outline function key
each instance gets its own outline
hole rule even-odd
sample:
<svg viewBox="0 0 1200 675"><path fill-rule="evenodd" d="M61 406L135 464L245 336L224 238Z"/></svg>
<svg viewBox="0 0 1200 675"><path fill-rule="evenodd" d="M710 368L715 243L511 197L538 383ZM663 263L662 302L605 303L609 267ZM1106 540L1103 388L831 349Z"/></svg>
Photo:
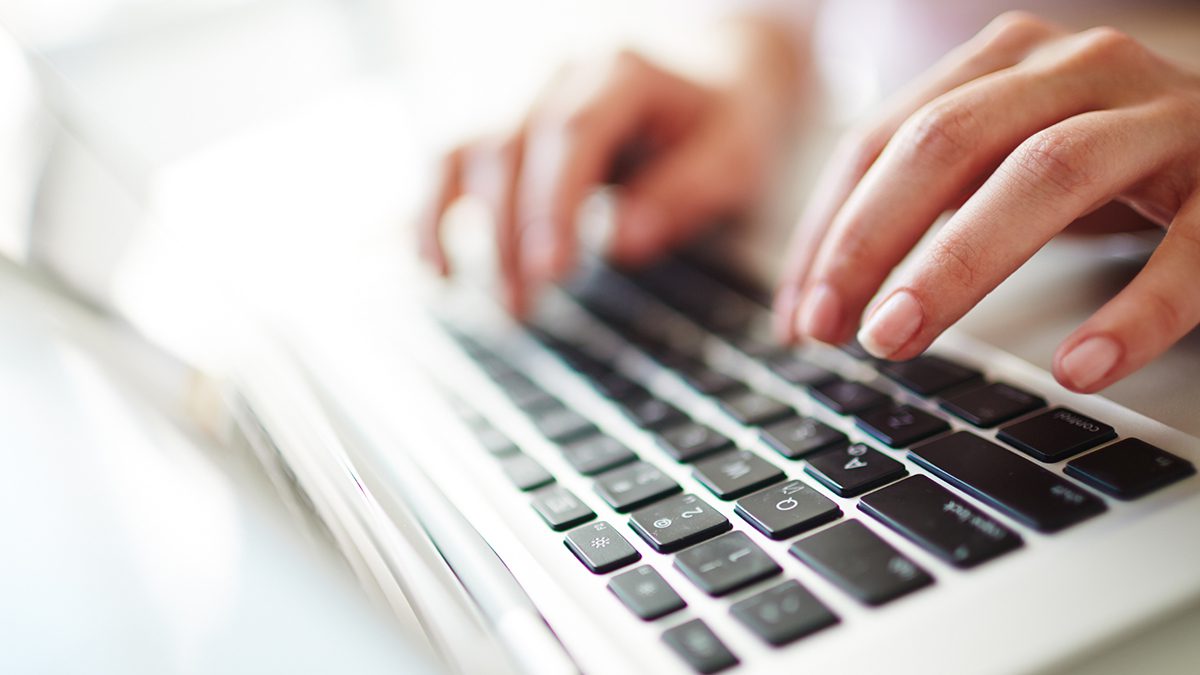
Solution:
<svg viewBox="0 0 1200 675"><path fill-rule="evenodd" d="M686 604L678 594L651 565L643 565L615 576L607 584L610 591L620 599L623 604L642 620L651 621L684 608Z"/></svg>
<svg viewBox="0 0 1200 675"><path fill-rule="evenodd" d="M847 437L839 431L813 418L801 417L794 417L768 425L760 431L760 436L766 444L788 459L800 459L813 452L835 445L842 445L848 443Z"/></svg>
<svg viewBox="0 0 1200 675"><path fill-rule="evenodd" d="M837 378L835 374L788 352L769 356L765 361L766 367L779 377L792 384L803 386L815 386L827 383Z"/></svg>
<svg viewBox="0 0 1200 675"><path fill-rule="evenodd" d="M1074 460L1066 464L1066 473L1110 495L1125 500L1138 498L1194 474L1196 469L1190 462L1139 439L1128 438Z"/></svg>
<svg viewBox="0 0 1200 675"><path fill-rule="evenodd" d="M614 438L601 434L596 434L564 445L561 450L566 461L577 471L587 477L636 460L637 456L631 450Z"/></svg>
<svg viewBox="0 0 1200 675"><path fill-rule="evenodd" d="M578 413L559 404L549 407L530 412L532 421L541 433L553 442L560 443L592 433L596 432L596 427L588 420Z"/></svg>
<svg viewBox="0 0 1200 675"><path fill-rule="evenodd" d="M877 390L858 382L842 380L837 380L811 389L815 398L838 414L847 415L857 414L874 407L881 406L890 402L889 397Z"/></svg>
<svg viewBox="0 0 1200 675"><path fill-rule="evenodd" d="M858 416L857 425L875 438L893 448L903 447L950 429L946 421L911 405L895 405L870 410Z"/></svg>
<svg viewBox="0 0 1200 675"><path fill-rule="evenodd" d="M946 398L941 403L941 408L978 428L989 428L1046 406L1045 400L1033 394L1003 383L991 383Z"/></svg>
<svg viewBox="0 0 1200 675"><path fill-rule="evenodd" d="M629 523L633 530L657 551L661 553L670 553L730 530L732 526L724 516L694 495L685 494L668 498L632 513Z"/></svg>
<svg viewBox="0 0 1200 675"><path fill-rule="evenodd" d="M618 405L633 422L638 426L645 429L660 429L681 421L689 419L684 413L672 405L648 392L640 392L618 401Z"/></svg>
<svg viewBox="0 0 1200 675"><path fill-rule="evenodd" d="M595 517L595 513L567 489L559 485L550 485L533 492L532 507L553 530L561 531L589 521Z"/></svg>
<svg viewBox="0 0 1200 675"><path fill-rule="evenodd" d="M760 580L780 573L783 569L742 532L734 531L688 549L678 554L673 565L702 590L712 596L722 596Z"/></svg>
<svg viewBox="0 0 1200 675"><path fill-rule="evenodd" d="M717 432L696 422L688 421L660 432L656 440L667 454L678 462L688 462L732 446L732 440Z"/></svg>
<svg viewBox="0 0 1200 675"><path fill-rule="evenodd" d="M744 450L735 450L698 461L694 466L693 476L719 498L725 500L734 499L781 480L785 477L782 470L751 452Z"/></svg>
<svg viewBox="0 0 1200 675"><path fill-rule="evenodd" d="M662 640L698 673L707 674L716 673L734 666L740 663L737 658L716 636L701 619L694 619L663 632Z"/></svg>
<svg viewBox="0 0 1200 675"><path fill-rule="evenodd" d="M972 567L1022 546L1020 537L973 505L942 487L926 476L915 475L862 497L858 508L954 566L962 568Z"/></svg>
<svg viewBox="0 0 1200 675"><path fill-rule="evenodd" d="M1043 462L1055 462L1077 454L1116 437L1116 431L1108 425L1066 408L1056 408L1033 417L1002 428L997 435L998 439Z"/></svg>
<svg viewBox="0 0 1200 675"><path fill-rule="evenodd" d="M731 612L740 622L769 644L776 646L788 644L839 622L839 618L797 581L789 580L732 605Z"/></svg>
<svg viewBox="0 0 1200 675"><path fill-rule="evenodd" d="M539 463L531 457L522 453L504 456L499 459L501 468L510 481L520 490L527 491L535 489L554 482L554 477Z"/></svg>
<svg viewBox="0 0 1200 675"><path fill-rule="evenodd" d="M1059 476L1022 458L998 445L971 433L962 431L914 447L909 453L913 461L955 486L1034 529L1047 533L1061 530L1106 511L1103 501Z"/></svg>
<svg viewBox="0 0 1200 675"><path fill-rule="evenodd" d="M908 389L921 396L931 396L981 377L981 372L935 355L924 355L908 361L883 363L878 368L883 374Z"/></svg>
<svg viewBox="0 0 1200 675"><path fill-rule="evenodd" d="M636 461L625 466L611 470L598 476L595 485L595 490L612 508L620 513L624 513L662 498L681 491L680 486L655 466L641 461Z"/></svg>
<svg viewBox="0 0 1200 675"><path fill-rule="evenodd" d="M870 606L881 605L931 584L934 580L927 572L885 542L857 520L849 520L798 541L790 548L790 552L810 567L857 599Z"/></svg>
<svg viewBox="0 0 1200 675"><path fill-rule="evenodd" d="M742 498L736 503L735 512L762 533L773 539L784 539L840 517L842 512L836 504L799 480L792 480L770 487Z"/></svg>
<svg viewBox="0 0 1200 675"><path fill-rule="evenodd" d="M810 455L807 459L810 465L804 470L841 497L854 497L874 488L896 480L906 475L907 471L901 463L862 443L856 443L843 448L834 448Z"/></svg>
<svg viewBox="0 0 1200 675"><path fill-rule="evenodd" d="M579 560L594 574L603 574L637 561L642 557L628 542L625 538L607 523L602 520L573 530L567 534L564 543Z"/></svg>
<svg viewBox="0 0 1200 675"><path fill-rule="evenodd" d="M771 397L750 389L743 389L736 391L728 392L720 397L719 404L722 409L741 424L748 426L756 426L777 420L787 416L795 414L790 406Z"/></svg>

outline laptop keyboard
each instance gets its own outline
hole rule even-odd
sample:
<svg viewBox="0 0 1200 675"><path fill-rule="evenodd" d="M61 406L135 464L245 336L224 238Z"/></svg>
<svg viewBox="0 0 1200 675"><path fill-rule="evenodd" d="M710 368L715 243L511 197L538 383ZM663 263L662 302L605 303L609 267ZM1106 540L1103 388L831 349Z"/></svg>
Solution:
<svg viewBox="0 0 1200 675"><path fill-rule="evenodd" d="M781 647L823 630L835 630L843 620L797 580L783 578L783 567L757 541L796 539L786 551L857 602L874 608L937 585L938 569L924 569L872 530L886 527L951 567L968 570L1021 551L1023 537L992 515L997 513L1039 532L1056 534L1108 510L1099 492L1118 499L1137 499L1194 474L1191 463L1136 438L1117 439L1120 430L1065 407L1049 408L1041 396L1008 383L987 380L979 370L941 355L926 355L905 363L877 362L855 345L844 348L860 370L845 373L757 337L767 313L763 295L753 288L689 262L674 260L645 271L624 274L599 265L564 289L573 302L688 388L688 395L710 402L732 425L718 429L690 416L686 402L653 393L657 388L617 364L592 331L535 324L527 329L535 340L657 442L656 454L636 452L543 388L486 344L486 339L448 326L447 332L580 476L588 477L603 506L598 514L506 435L458 399L461 416L516 489L528 493L532 511L580 562L580 574L613 574L607 586L635 620L656 621L685 609L686 603L666 579L642 559L627 537L641 538L656 555L670 556L681 577L714 598L760 585L758 592L730 604L730 615L767 645ZM694 619L662 631L662 641L697 672L711 673L738 665L738 658L702 619ZM756 369L858 427L869 439L855 442L840 430L756 385L761 380L711 356L713 341L729 346ZM866 371L877 372L912 395L892 395L860 380ZM665 462L691 465L691 480L682 485L660 468ZM734 514L752 527L748 535L710 504L732 502ZM829 495L850 499L868 522L849 518ZM752 431L733 438L733 427ZM665 310L678 320L661 321ZM910 471L916 465L934 477Z"/></svg>

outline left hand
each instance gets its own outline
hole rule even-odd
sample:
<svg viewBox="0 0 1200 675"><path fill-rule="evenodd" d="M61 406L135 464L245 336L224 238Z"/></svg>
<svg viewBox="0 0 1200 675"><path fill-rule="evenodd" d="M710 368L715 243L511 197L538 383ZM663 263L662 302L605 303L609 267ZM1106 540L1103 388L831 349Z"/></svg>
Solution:
<svg viewBox="0 0 1200 675"><path fill-rule="evenodd" d="M1138 277L1062 342L1054 360L1055 377L1070 390L1096 392L1143 366L1200 323L1200 77L1180 70L1116 29L1099 28L1072 35L1025 13L1009 13L955 51L887 107L885 113L844 142L830 172L823 179L798 230L776 300L777 328L787 341L806 336L838 345L852 338L869 303L887 277L943 211L961 205L909 272L879 297L857 335L866 349L880 358L911 359L1073 221L1116 199L1167 229L1165 238Z"/></svg>

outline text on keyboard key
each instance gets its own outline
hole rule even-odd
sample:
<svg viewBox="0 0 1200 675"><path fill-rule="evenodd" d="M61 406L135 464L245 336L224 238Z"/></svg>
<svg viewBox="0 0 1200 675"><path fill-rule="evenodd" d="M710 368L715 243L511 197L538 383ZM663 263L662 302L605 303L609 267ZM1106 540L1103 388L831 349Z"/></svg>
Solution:
<svg viewBox="0 0 1200 675"><path fill-rule="evenodd" d="M1116 437L1116 431L1110 426L1071 410L1059 407L1004 427L997 434L998 439L1043 462L1055 462L1077 454Z"/></svg>
<svg viewBox="0 0 1200 675"><path fill-rule="evenodd" d="M539 489L532 493L532 507L552 529L558 531L565 530L593 519L596 514L567 489L559 485L551 485Z"/></svg>
<svg viewBox="0 0 1200 675"><path fill-rule="evenodd" d="M782 568L742 532L734 531L695 546L677 554L674 565L703 591L713 596L721 596L781 572Z"/></svg>
<svg viewBox="0 0 1200 675"><path fill-rule="evenodd" d="M784 474L782 470L749 451L743 450L733 450L700 460L694 465L693 476L719 498L725 500L734 499L784 479Z"/></svg>
<svg viewBox="0 0 1200 675"><path fill-rule="evenodd" d="M847 415L857 414L874 407L883 406L891 401L884 393L858 382L842 380L837 380L832 382L813 388L812 393L815 398L838 414Z"/></svg>
<svg viewBox="0 0 1200 675"><path fill-rule="evenodd" d="M721 434L696 422L688 421L659 432L656 439L660 447L672 458L679 462L690 462L718 451L733 446L733 441Z"/></svg>
<svg viewBox="0 0 1200 675"><path fill-rule="evenodd" d="M635 511L630 515L630 527L657 552L670 553L725 532L732 528L726 517L694 495L684 494L664 499L654 504Z"/></svg>
<svg viewBox="0 0 1200 675"><path fill-rule="evenodd" d="M624 513L659 499L681 491L680 486L655 466L641 461L636 461L622 467L613 469L598 476L595 485L595 490L612 508L620 513Z"/></svg>
<svg viewBox="0 0 1200 675"><path fill-rule="evenodd" d="M601 520L570 531L564 540L565 545L594 574L603 574L637 561L642 557L628 542L625 538L607 523Z"/></svg>
<svg viewBox="0 0 1200 675"><path fill-rule="evenodd" d="M1042 532L1056 532L1101 513L1107 508L1102 500L1055 474L1024 459L994 443L968 432L962 431L913 447L909 455L914 461L939 477L1021 522Z"/></svg>
<svg viewBox="0 0 1200 675"><path fill-rule="evenodd" d="M910 405L895 405L871 409L859 415L856 422L857 426L878 440L894 448L904 447L950 429L946 421Z"/></svg>
<svg viewBox="0 0 1200 675"><path fill-rule="evenodd" d="M931 584L934 580L927 572L885 542L857 520L849 520L797 541L789 550L792 554L853 597L870 606L878 606Z"/></svg>
<svg viewBox="0 0 1200 675"><path fill-rule="evenodd" d="M1022 540L1017 534L984 513L977 507L942 487L926 476L914 475L863 497L859 503L858 508L952 565L962 568L972 567L1022 546Z"/></svg>
<svg viewBox="0 0 1200 675"><path fill-rule="evenodd" d="M944 410L977 427L989 428L1046 406L1045 399L1003 383L991 383L945 398L940 405Z"/></svg>
<svg viewBox="0 0 1200 675"><path fill-rule="evenodd" d="M651 621L684 608L686 603L651 565L643 565L615 576L608 583L609 590L617 596L626 607L642 620Z"/></svg>
<svg viewBox="0 0 1200 675"><path fill-rule="evenodd" d="M1138 498L1194 474L1196 469L1190 462L1139 439L1128 438L1069 462L1066 467L1066 473L1108 494L1125 500Z"/></svg>
<svg viewBox="0 0 1200 675"><path fill-rule="evenodd" d="M809 463L805 471L841 497L853 497L902 477L908 473L903 464L862 443L855 443L847 447L831 449L812 454L807 459Z"/></svg>
<svg viewBox="0 0 1200 675"><path fill-rule="evenodd" d="M740 622L769 644L777 646L788 644L839 622L839 618L797 581L789 580L733 604L730 611Z"/></svg>
<svg viewBox="0 0 1200 675"><path fill-rule="evenodd" d="M761 439L780 454L789 459L800 459L816 451L837 445L843 445L848 443L847 437L839 431L813 418L801 417L793 417L766 426L760 432Z"/></svg>
<svg viewBox="0 0 1200 675"><path fill-rule="evenodd" d="M822 495L799 480L790 480L744 497L736 503L735 512L762 533L773 539L784 539L835 519L841 516L841 509L831 500Z"/></svg>
<svg viewBox="0 0 1200 675"><path fill-rule="evenodd" d="M739 664L738 659L717 637L701 619L694 619L663 632L662 640L698 673L707 674L716 673Z"/></svg>

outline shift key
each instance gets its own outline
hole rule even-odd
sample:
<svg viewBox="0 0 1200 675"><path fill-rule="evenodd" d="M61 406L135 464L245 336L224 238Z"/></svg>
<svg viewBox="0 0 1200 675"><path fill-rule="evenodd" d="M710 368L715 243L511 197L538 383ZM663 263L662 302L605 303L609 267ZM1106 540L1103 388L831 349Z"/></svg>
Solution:
<svg viewBox="0 0 1200 675"><path fill-rule="evenodd" d="M1107 507L1101 499L1053 473L992 442L968 432L962 431L916 446L910 452L910 458L939 477L1032 528L1047 533L1059 531L1105 511Z"/></svg>

